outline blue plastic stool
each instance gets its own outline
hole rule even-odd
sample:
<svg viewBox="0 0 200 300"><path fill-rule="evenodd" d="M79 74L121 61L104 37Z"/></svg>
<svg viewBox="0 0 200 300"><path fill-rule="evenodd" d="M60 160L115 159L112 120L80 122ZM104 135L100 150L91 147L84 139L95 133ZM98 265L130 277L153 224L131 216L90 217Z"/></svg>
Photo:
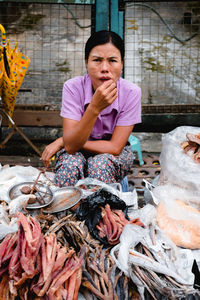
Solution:
<svg viewBox="0 0 200 300"><path fill-rule="evenodd" d="M130 135L128 140L131 146L131 148L133 152L137 152L139 163L141 165L145 164L144 163L142 156L141 147L140 148L140 143L139 139L132 135ZM120 181L122 188L122 192L128 192L129 190L129 188L128 179L126 175L121 182Z"/></svg>
<svg viewBox="0 0 200 300"><path fill-rule="evenodd" d="M141 165L145 164L144 163L142 156L141 147L140 148L140 143L139 139L132 135L130 135L128 140L131 146L131 148L133 152L137 152L137 154L140 166Z"/></svg>

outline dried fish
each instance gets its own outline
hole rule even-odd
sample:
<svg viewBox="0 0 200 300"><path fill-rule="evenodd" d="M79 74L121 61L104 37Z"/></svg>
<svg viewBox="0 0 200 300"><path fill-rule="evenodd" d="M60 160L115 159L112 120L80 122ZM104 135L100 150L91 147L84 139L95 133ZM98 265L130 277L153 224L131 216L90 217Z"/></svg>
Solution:
<svg viewBox="0 0 200 300"><path fill-rule="evenodd" d="M196 134L187 133L186 136L188 140L197 144L200 145L200 132L198 135Z"/></svg>
<svg viewBox="0 0 200 300"><path fill-rule="evenodd" d="M102 249L102 247L97 247L94 257L91 253L87 255L85 267L83 272L82 285L83 286L88 289L94 294L96 295L98 299L105 300L113 300L114 293L113 286L111 279L111 272L114 265L113 261L111 257L107 252L106 254L107 251ZM109 266L107 272L105 269L105 260L107 260L106 265L108 264Z"/></svg>
<svg viewBox="0 0 200 300"><path fill-rule="evenodd" d="M139 226L145 227L144 226L144 224L137 218L132 220L128 220L125 216L122 210L119 210L115 209L111 210L109 204L106 204L105 207L101 207L101 214L102 218L100 219L99 223L96 227L99 231L99 235L101 239L105 238L106 237L108 244L112 245L116 245L119 241L120 236L123 230L123 227L127 224L133 223Z"/></svg>
<svg viewBox="0 0 200 300"><path fill-rule="evenodd" d="M8 234L4 239L0 245L0 276L6 272L9 268L9 262L14 252L14 248L15 249L18 237L16 233L14 234Z"/></svg>
<svg viewBox="0 0 200 300"><path fill-rule="evenodd" d="M55 294L58 289L68 280L69 280L74 273L75 272L80 272L80 268L82 268L82 266L85 254L86 249L83 247L81 250L79 257L75 256L72 256L66 261L64 266L61 271L54 276L51 284L46 294L49 298L50 299L55 299ZM78 277L76 273L77 279L76 285L79 281L80 283L80 273ZM68 290L68 294L72 292L73 291ZM74 290L75 292L75 288L74 286ZM78 288L79 290L79 285Z"/></svg>
<svg viewBox="0 0 200 300"><path fill-rule="evenodd" d="M102 246L99 246L94 253L88 252L86 257L85 266L83 270L83 276L82 281L81 292L87 295L86 290L90 291L94 295L99 299L104 300L108 299L117 300L123 300L134 299L129 297L131 280L117 267L109 253L109 249L102 249ZM136 288L131 285L131 293L135 295L135 300L137 299L139 300L139 295L136 291ZM86 299L91 299L88 295Z"/></svg>
<svg viewBox="0 0 200 300"><path fill-rule="evenodd" d="M111 255L119 268L125 272L127 276L131 278L136 285L143 300L145 287L153 299L157 299L156 293L160 293L162 295L167 297L167 299L179 299L183 298L187 295L193 295L198 292L193 288L193 284L192 280L185 279L188 274L179 274L175 264L176 260L174 260L174 267L172 260L170 264L168 259L166 258L168 254L163 251L170 251L162 248L161 244L152 244L147 228L143 229L130 224L125 226L125 227L120 239L120 243L111 249ZM157 242L157 236L155 236L154 241Z"/></svg>
<svg viewBox="0 0 200 300"><path fill-rule="evenodd" d="M0 244L0 272L1 276L0 283L0 299L14 299L20 297L20 299L64 299L77 299L82 277L82 267L87 249L85 246L82 246L80 253L76 255L75 251L59 244L55 232L48 235L42 235L40 225L37 219L30 216L26 216L19 212L18 217L18 232L12 235L8 235Z"/></svg>
<svg viewBox="0 0 200 300"><path fill-rule="evenodd" d="M162 265L153 259L136 251L132 249L129 252L129 263L138 266L140 266L146 269L163 274L164 274L173 278L179 283L187 286L188 284L185 280L176 273L166 267L167 266Z"/></svg>
<svg viewBox="0 0 200 300"><path fill-rule="evenodd" d="M2 278L1 276L0 285L0 298L1 300L5 300L10 299L8 300L13 300L15 299L15 295L14 295L10 293L9 282L9 277L6 273Z"/></svg>
<svg viewBox="0 0 200 300"><path fill-rule="evenodd" d="M35 195L27 194L29 195L21 195L17 197L10 202L8 207L9 211L9 213L12 217L13 216L18 212L21 211L27 207L29 199L31 198L29 197L36 198Z"/></svg>
<svg viewBox="0 0 200 300"><path fill-rule="evenodd" d="M200 132L199 134L195 134L187 133L186 134L187 141L182 142L181 145L181 146L185 153L189 155L195 162L199 163L200 161Z"/></svg>
<svg viewBox="0 0 200 300"><path fill-rule="evenodd" d="M74 247L76 251L80 250L82 246L86 245L87 246L91 249L91 251L95 249L99 244L99 241L96 240L92 238L86 226L84 221L78 221L76 220L76 216L72 214L68 214L68 215L62 218L53 224L48 230L46 234L50 234L48 233L53 232L57 233L59 229L60 230L62 229L64 233L64 235L70 246Z"/></svg>

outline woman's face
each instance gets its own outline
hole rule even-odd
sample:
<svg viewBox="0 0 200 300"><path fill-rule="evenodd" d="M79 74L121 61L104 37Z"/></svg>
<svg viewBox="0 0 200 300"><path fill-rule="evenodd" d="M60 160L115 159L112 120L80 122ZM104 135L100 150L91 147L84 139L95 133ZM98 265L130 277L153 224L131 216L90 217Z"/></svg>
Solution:
<svg viewBox="0 0 200 300"><path fill-rule="evenodd" d="M105 44L96 46L90 51L88 59L86 62L86 65L88 73L91 79L94 90L96 90L101 84L107 80L113 79L114 83L115 82L120 78L123 66L123 62L121 58L121 54L118 48L117 48L111 43L107 43Z"/></svg>

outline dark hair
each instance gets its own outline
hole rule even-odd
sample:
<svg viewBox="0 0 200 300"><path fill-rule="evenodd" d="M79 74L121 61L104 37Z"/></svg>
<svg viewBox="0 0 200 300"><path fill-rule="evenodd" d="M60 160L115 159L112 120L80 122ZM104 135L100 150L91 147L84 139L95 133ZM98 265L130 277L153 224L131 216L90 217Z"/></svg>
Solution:
<svg viewBox="0 0 200 300"><path fill-rule="evenodd" d="M89 56L91 50L96 46L105 44L110 42L120 51L122 62L124 59L124 43L121 37L113 31L102 30L92 34L87 41L85 47L85 60L87 60Z"/></svg>

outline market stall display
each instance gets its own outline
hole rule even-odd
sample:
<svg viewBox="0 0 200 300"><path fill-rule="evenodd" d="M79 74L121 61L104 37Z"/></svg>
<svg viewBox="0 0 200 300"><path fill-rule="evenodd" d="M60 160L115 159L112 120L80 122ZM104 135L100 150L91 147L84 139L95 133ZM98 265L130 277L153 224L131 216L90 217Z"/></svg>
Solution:
<svg viewBox="0 0 200 300"><path fill-rule="evenodd" d="M153 201L138 208L136 192L123 193L118 185L109 185L90 179L81 180L75 187L59 188L52 181L54 174L31 167L13 166L1 167L0 172L0 251L0 299L65 299L92 300L179 299L200 299L200 293L196 275L193 271L194 262L198 270L200 263L199 222L199 187L193 172L199 177L198 163L183 150L182 145L186 137L186 131L198 135L200 128L178 128L175 132L171 132L163 137L163 151L161 155L161 164L162 172L154 186L146 181L146 190L148 187ZM73 204L58 211L47 210L54 202L55 208L60 204L53 201L48 206L33 209L26 205L27 197L33 196L33 185L39 190L44 184L52 194L54 199L59 196L65 198L64 190L68 190L72 196L76 196ZM18 203L14 202L16 198L12 200L8 192L16 185L24 200ZM190 166L188 172L190 176L182 176L187 168L186 160ZM174 174L174 159L176 159L176 173ZM20 186L25 182L31 182L31 186L27 184ZM181 136L176 132L181 130ZM80 191L77 197L74 193ZM171 161L167 163L169 156Z"/></svg>

